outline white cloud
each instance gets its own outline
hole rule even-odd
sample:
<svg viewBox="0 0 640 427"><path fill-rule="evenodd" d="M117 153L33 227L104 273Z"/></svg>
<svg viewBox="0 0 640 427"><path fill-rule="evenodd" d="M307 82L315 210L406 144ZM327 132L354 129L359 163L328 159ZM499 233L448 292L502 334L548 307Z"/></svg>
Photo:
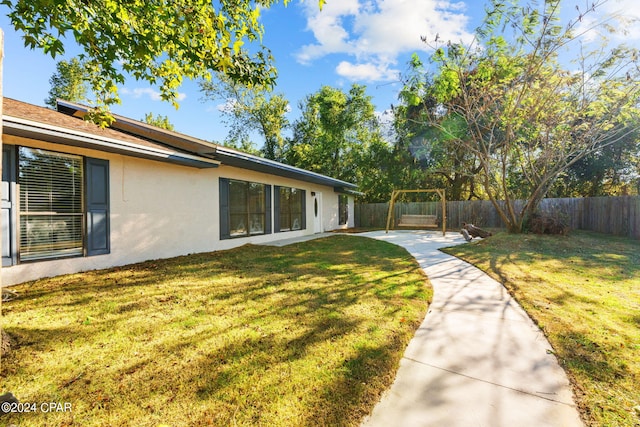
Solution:
<svg viewBox="0 0 640 427"><path fill-rule="evenodd" d="M349 49L348 39L350 35L344 26L342 17L357 15L359 7L358 0L351 0L331 1L325 4L321 13L318 9L317 4L314 0L306 1L305 12L307 19L307 29L312 31L317 42L316 44L304 46L297 56L298 60L303 63L308 63L329 53L342 52Z"/></svg>
<svg viewBox="0 0 640 427"><path fill-rule="evenodd" d="M636 0L609 0L597 7L592 11L586 11L583 3L569 4L573 7L569 10L574 14L573 19L577 19L578 15L578 9L584 14L576 28L576 34L582 34L581 39L585 42L592 42L598 40L608 39L617 42L624 42L628 44L633 44L640 41L640 9ZM604 22L613 32L602 26Z"/></svg>
<svg viewBox="0 0 640 427"><path fill-rule="evenodd" d="M220 103L212 107L206 107L206 111L210 113L215 113L219 112L226 113L233 113L236 108L240 106L239 101L235 98L227 98L224 103ZM292 110L290 103L285 108L285 113L290 113Z"/></svg>
<svg viewBox="0 0 640 427"><path fill-rule="evenodd" d="M347 61L341 61L336 68L337 74L350 80L355 81L365 81L370 82L391 80L395 78L397 79L400 71L395 69L389 69L388 64L363 63L359 64L354 64Z"/></svg>
<svg viewBox="0 0 640 427"><path fill-rule="evenodd" d="M238 100L234 98L227 98L224 103L216 105L216 110L220 112L226 113L230 113L234 111L235 108L238 104Z"/></svg>
<svg viewBox="0 0 640 427"><path fill-rule="evenodd" d="M147 96L153 101L161 101L162 99L160 95L160 92L155 90L151 88L134 88L133 90L126 88L121 88L121 94L126 95L132 96L132 97L137 99L143 96ZM178 93L177 101L183 101L186 97L186 93Z"/></svg>
<svg viewBox="0 0 640 427"><path fill-rule="evenodd" d="M316 1L310 0L306 3L307 28L315 36L315 43L303 46L296 56L300 63L310 63L314 60L330 54L345 54L354 58L355 62L342 61L337 69L338 73L348 78L357 79L363 76L370 80L388 80L396 77L398 71L391 69L397 62L399 55L415 51L425 51L431 48L421 41L421 36L426 36L428 40L433 40L437 36L442 41L470 41L472 36L466 28L470 18L465 14L466 7L464 3L459 1L431 0L344 0L327 2L322 11L318 11Z"/></svg>

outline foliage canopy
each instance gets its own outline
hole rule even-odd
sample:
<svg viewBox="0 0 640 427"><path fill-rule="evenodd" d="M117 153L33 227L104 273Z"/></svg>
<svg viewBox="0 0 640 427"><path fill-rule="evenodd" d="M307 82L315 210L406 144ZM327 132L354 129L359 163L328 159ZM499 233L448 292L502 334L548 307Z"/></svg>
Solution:
<svg viewBox="0 0 640 427"><path fill-rule="evenodd" d="M249 87L225 77L200 82L200 88L206 100L221 100L225 102L221 110L225 122L230 128L229 133L225 141L226 145L263 155L266 158L274 160L282 160L285 142L283 132L290 124L286 115L290 109L288 100L281 94L270 93L267 88L260 86ZM251 131L257 131L263 138L264 146L260 152L253 147L250 137Z"/></svg>
<svg viewBox="0 0 640 427"><path fill-rule="evenodd" d="M148 124L164 129L172 131L174 130L174 126L169 120L168 116L163 116L159 114L155 115L152 112L145 114L143 121Z"/></svg>
<svg viewBox="0 0 640 427"><path fill-rule="evenodd" d="M88 92L87 76L84 68L84 64L77 58L73 58L69 61L63 60L56 63L56 71L51 77L49 81L51 86L47 97L44 102L52 108L56 108L58 98L74 102L84 102L87 100Z"/></svg>
<svg viewBox="0 0 640 427"><path fill-rule="evenodd" d="M495 0L490 2L485 22L472 45L449 44L436 48L431 60L436 70L414 83L406 85L403 94L407 110L418 109L411 119L432 135L431 141L449 147L448 153L470 155L467 173L479 180L484 193L493 203L506 226L513 232L521 232L528 218L535 212L540 201L567 170L582 159L626 139L633 131L632 123L637 123L639 115L640 67L637 50L620 44L608 49L601 47L590 50L587 44L578 45L581 34L577 34L578 24L590 14L594 14L607 0L597 1L566 25L560 23L560 0L548 0L542 3L506 3ZM561 56L570 52L569 45L581 53L569 67ZM515 210L513 201L518 198L526 199L526 203L520 211ZM414 58L414 69L422 64Z"/></svg>
<svg viewBox="0 0 640 427"><path fill-rule="evenodd" d="M214 2L207 0L112 0L96 1L74 0L59 1L45 0L1 0L1 4L11 9L8 15L14 28L22 33L26 47L40 49L54 58L65 52L64 41L72 38L83 50L82 58L91 77L91 84L98 100L106 105L119 102L116 85L124 82L126 73L160 87L161 97L177 106L177 90L183 79L211 78L212 73L223 73L233 80L249 84L273 85L277 70L271 65L272 57L267 47L249 50L244 44L261 41L263 29L259 21L260 9L271 6L277 0L222 0ZM321 8L325 0L318 0Z"/></svg>
<svg viewBox="0 0 640 427"><path fill-rule="evenodd" d="M383 138L378 118L370 96L366 95L366 87L355 84L347 92L328 86L323 86L316 92L307 96L299 105L303 115L293 124L293 135L286 148L285 159L290 164L358 184L361 190L373 197L381 192L386 192L388 197L390 188L386 190L382 172L384 165L377 161L385 158L389 148Z"/></svg>

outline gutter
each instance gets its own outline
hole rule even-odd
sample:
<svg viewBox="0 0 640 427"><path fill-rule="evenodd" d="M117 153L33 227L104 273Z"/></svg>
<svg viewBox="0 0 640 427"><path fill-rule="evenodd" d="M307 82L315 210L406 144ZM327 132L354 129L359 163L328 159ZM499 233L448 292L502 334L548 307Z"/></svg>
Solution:
<svg viewBox="0 0 640 427"><path fill-rule="evenodd" d="M231 149L219 145L216 151L216 158L222 160L223 165L226 164L232 166L240 167L251 170L268 173L285 177L323 185L331 186L335 188L352 189L358 188L355 184L329 177L321 174L285 164L272 160L252 155Z"/></svg>
<svg viewBox="0 0 640 427"><path fill-rule="evenodd" d="M214 168L220 165L219 161L190 154L176 151L172 151L141 145L112 138L99 136L66 128L11 116L3 116L3 130L4 134L83 148L91 148L101 151L114 153L152 160L172 163L197 168Z"/></svg>

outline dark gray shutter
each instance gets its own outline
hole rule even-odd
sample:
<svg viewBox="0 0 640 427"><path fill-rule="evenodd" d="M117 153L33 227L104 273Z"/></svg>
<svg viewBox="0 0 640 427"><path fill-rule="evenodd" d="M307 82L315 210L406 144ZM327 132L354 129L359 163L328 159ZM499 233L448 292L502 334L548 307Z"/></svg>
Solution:
<svg viewBox="0 0 640 427"><path fill-rule="evenodd" d="M274 186L274 210L273 208L274 216L274 227L275 233L281 232L280 211L280 186Z"/></svg>
<svg viewBox="0 0 640 427"><path fill-rule="evenodd" d="M15 147L11 145L3 145L2 152L2 177L1 198L1 207L2 239L1 245L2 255L2 266L9 266L15 264L15 225L13 200L15 196L16 168Z"/></svg>
<svg viewBox="0 0 640 427"><path fill-rule="evenodd" d="M265 220L265 234L272 234L272 225L271 192L272 187L269 185L265 185L265 206L266 210L265 215L266 215Z"/></svg>
<svg viewBox="0 0 640 427"><path fill-rule="evenodd" d="M219 199L220 235L220 239L230 239L229 214L229 179L223 178L219 178Z"/></svg>
<svg viewBox="0 0 640 427"><path fill-rule="evenodd" d="M306 191L304 190L300 190L301 192L301 205L302 203L301 210L302 213L301 218L301 229L304 230L306 229Z"/></svg>
<svg viewBox="0 0 640 427"><path fill-rule="evenodd" d="M106 254L110 252L109 190L109 162L106 160L90 158L86 158L85 164L86 212L87 223L86 246L86 252L87 256Z"/></svg>

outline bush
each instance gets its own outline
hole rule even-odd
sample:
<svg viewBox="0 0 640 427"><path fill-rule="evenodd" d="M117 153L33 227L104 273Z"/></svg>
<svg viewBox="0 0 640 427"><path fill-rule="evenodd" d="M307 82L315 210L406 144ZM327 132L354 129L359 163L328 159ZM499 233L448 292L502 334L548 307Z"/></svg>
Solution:
<svg viewBox="0 0 640 427"><path fill-rule="evenodd" d="M569 232L569 227L560 220L547 215L533 214L529 220L527 229L531 232L537 234L542 234L565 235Z"/></svg>

